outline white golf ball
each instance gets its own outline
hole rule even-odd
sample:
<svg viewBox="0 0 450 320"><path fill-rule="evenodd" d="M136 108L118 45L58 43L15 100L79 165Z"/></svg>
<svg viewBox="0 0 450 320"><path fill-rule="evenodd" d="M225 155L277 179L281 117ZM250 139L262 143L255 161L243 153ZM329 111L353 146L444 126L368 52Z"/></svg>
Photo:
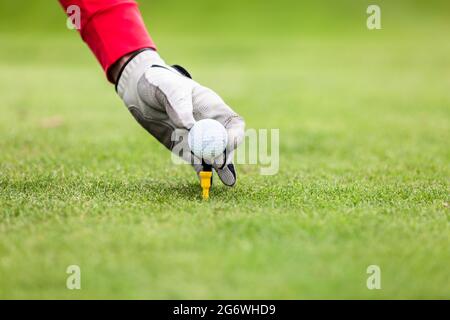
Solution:
<svg viewBox="0 0 450 320"><path fill-rule="evenodd" d="M219 122L212 119L204 119L196 122L189 132L188 139L188 143L191 150L197 157L210 161L221 155L224 152L227 145L228 136L225 127Z"/></svg>

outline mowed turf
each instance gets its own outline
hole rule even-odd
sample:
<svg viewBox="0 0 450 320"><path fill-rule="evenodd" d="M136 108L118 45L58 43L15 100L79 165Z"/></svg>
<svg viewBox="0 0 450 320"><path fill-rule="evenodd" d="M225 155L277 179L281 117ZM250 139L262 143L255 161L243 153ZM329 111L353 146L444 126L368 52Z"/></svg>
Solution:
<svg viewBox="0 0 450 320"><path fill-rule="evenodd" d="M280 167L277 176L260 176L260 166L240 165L238 185L232 189L221 186L216 179L210 202L201 202L199 184L190 166L173 165L167 152L134 121L75 32L66 30L63 14L55 2L27 10L17 3L17 27L2 28L0 61L0 298L196 298L278 298L450 298L449 202L450 80L449 11L445 2L432 2L427 6L417 1L382 2L383 30L367 31L364 1L342 1L342 6L284 1L260 5L255 2L208 5L209 1L190 6L181 1L159 2L143 6L144 15L163 56L170 63L184 64L198 81L213 88L246 119L247 128L280 129ZM81 269L81 290L66 289L66 267L77 264ZM381 290L367 290L367 266L378 265L381 269Z"/></svg>

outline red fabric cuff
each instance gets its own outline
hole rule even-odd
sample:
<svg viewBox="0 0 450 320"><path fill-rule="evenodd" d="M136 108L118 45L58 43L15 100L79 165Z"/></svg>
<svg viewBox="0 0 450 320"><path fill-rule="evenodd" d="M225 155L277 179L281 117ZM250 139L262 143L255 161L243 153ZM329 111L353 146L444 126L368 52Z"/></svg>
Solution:
<svg viewBox="0 0 450 320"><path fill-rule="evenodd" d="M80 33L83 39L88 45L107 74L109 68L119 59L125 55L134 51L144 48L151 48L156 50L156 46L148 33L139 10L136 2L132 0L113 0L89 1L71 0L71 4L79 5L81 10L81 26ZM69 1L60 0L63 7L67 8Z"/></svg>

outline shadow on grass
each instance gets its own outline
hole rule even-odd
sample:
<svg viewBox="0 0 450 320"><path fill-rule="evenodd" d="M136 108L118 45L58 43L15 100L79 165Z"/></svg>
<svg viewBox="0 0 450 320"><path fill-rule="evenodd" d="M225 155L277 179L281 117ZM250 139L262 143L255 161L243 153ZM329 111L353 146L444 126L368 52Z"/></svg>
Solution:
<svg viewBox="0 0 450 320"><path fill-rule="evenodd" d="M180 200L201 202L201 187L197 179L186 180L181 178L172 180L132 177L128 179L124 177L118 178L97 176L87 178L81 175L66 177L53 177L45 175L36 177L32 179L4 180L0 181L3 200L18 200L23 203L33 202L37 204L52 201L71 203L86 202L94 201L115 203L120 202L144 202L151 201L168 204ZM236 189L223 186L216 176L211 191L212 198L219 201L232 201L239 193Z"/></svg>
<svg viewBox="0 0 450 320"><path fill-rule="evenodd" d="M200 200L201 190L199 183L191 182L187 183L185 182L181 183L171 182L170 183L157 180L137 180L132 183L132 190L141 190L150 197L157 197L168 202L172 201L176 199L193 200Z"/></svg>
<svg viewBox="0 0 450 320"><path fill-rule="evenodd" d="M169 202L176 200L203 201L201 195L202 191L199 182L195 181L178 183L174 182L169 183L165 182L150 180L138 180L132 183L136 189L145 189L144 193L148 194L149 197L154 197L156 196L165 202ZM233 193L231 188L223 186L216 176L210 191L212 199L221 200L230 200L230 197Z"/></svg>

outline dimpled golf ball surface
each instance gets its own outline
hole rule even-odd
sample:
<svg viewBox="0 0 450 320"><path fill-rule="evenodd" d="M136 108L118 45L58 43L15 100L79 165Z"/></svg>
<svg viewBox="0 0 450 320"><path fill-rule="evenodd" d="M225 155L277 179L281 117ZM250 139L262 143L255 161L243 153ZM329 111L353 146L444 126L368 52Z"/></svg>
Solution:
<svg viewBox="0 0 450 320"><path fill-rule="evenodd" d="M211 119L202 119L204 120L197 121L190 130L188 138L188 143L191 150L196 156L205 160L212 160L223 153L227 144L227 133L223 125L218 121Z"/></svg>

